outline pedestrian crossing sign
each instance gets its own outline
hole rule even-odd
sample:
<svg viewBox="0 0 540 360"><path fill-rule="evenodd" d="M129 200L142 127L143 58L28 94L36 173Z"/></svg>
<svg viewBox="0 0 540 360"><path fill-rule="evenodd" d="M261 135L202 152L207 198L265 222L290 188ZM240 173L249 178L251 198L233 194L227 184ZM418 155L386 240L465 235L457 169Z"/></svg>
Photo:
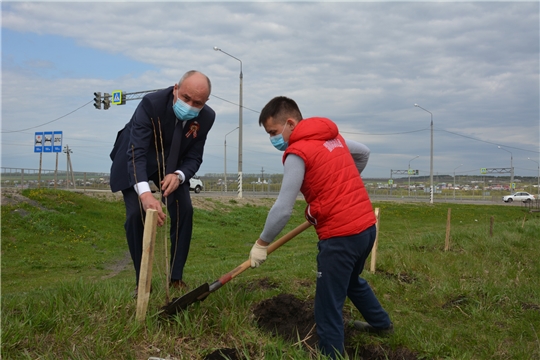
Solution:
<svg viewBox="0 0 540 360"><path fill-rule="evenodd" d="M116 90L112 92L112 99L111 103L117 105L123 104L122 103L122 91L120 90Z"/></svg>

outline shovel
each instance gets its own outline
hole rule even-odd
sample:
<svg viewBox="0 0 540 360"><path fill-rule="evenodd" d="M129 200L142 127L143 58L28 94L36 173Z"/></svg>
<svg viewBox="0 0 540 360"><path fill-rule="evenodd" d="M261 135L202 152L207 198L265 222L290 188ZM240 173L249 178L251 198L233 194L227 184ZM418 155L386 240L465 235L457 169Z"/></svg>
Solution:
<svg viewBox="0 0 540 360"><path fill-rule="evenodd" d="M210 293L214 292L220 288L225 284L252 266L249 259L231 271L223 275L217 280L210 284L206 283L178 298L174 298L172 302L162 308L161 314L172 316L195 302L204 300ZM279 239L271 243L267 249L268 255L312 225L306 221Z"/></svg>

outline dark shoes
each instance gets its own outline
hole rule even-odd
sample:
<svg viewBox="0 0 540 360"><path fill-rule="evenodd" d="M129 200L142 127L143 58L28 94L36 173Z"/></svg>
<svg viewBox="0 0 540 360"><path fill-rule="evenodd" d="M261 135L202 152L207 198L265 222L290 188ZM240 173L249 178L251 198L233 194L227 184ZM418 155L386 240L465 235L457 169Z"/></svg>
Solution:
<svg viewBox="0 0 540 360"><path fill-rule="evenodd" d="M174 289L181 290L188 290L188 287L186 283L181 280L172 280L170 284L170 287Z"/></svg>
<svg viewBox="0 0 540 360"><path fill-rule="evenodd" d="M354 321L353 324L354 328L357 330L364 332L378 335L385 336L393 334L394 330L393 324L392 322L388 328L376 328L372 326L366 322L358 321Z"/></svg>

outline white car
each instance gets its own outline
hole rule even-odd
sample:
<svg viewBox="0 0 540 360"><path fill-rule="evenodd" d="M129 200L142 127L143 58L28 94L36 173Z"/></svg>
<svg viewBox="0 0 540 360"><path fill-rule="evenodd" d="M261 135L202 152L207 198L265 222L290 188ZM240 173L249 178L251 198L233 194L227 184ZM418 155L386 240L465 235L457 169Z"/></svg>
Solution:
<svg viewBox="0 0 540 360"><path fill-rule="evenodd" d="M196 193L200 193L203 188L203 183L198 176L195 175L195 176L190 179L190 190L192 190ZM152 193L154 193L159 190L151 180L150 182L150 186Z"/></svg>
<svg viewBox="0 0 540 360"><path fill-rule="evenodd" d="M195 176L190 179L190 190L192 190L196 193L200 193L203 188L203 184L199 177L195 175Z"/></svg>
<svg viewBox="0 0 540 360"><path fill-rule="evenodd" d="M517 192L513 194L505 196L501 199L505 202L521 201L527 203L534 201L535 199L534 195L532 195L526 192Z"/></svg>

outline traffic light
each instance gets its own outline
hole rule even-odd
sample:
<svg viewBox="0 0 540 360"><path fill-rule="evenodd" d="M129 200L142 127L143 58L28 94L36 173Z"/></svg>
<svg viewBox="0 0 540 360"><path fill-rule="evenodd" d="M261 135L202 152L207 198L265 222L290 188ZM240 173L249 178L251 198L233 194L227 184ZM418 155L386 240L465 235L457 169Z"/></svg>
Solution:
<svg viewBox="0 0 540 360"><path fill-rule="evenodd" d="M94 92L94 107L97 109L101 109L101 92Z"/></svg>
<svg viewBox="0 0 540 360"><path fill-rule="evenodd" d="M104 93L104 100L103 98L104 109L106 110L110 108L110 94L106 93Z"/></svg>

